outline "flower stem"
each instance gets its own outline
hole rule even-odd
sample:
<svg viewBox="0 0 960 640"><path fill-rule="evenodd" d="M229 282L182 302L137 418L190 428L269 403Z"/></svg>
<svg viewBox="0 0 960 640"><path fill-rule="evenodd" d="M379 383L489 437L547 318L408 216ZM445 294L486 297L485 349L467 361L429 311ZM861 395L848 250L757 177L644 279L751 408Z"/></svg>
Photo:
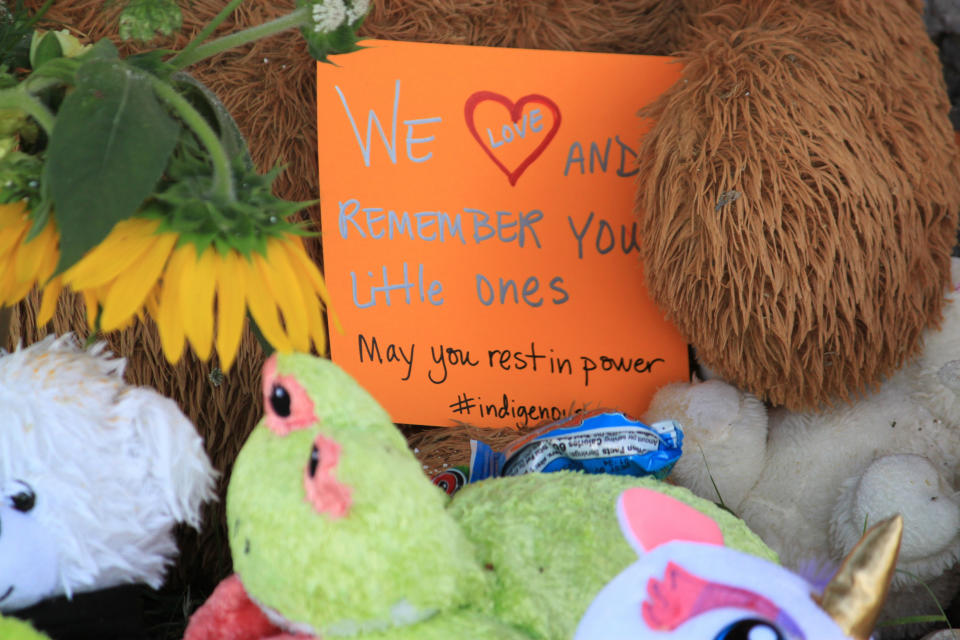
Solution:
<svg viewBox="0 0 960 640"><path fill-rule="evenodd" d="M179 69L183 67L177 64L184 56L188 56L212 34L215 30L244 0L231 0L190 42L169 61Z"/></svg>
<svg viewBox="0 0 960 640"><path fill-rule="evenodd" d="M150 81L157 96L171 107L183 121L196 135L209 154L213 165L213 194L224 201L231 202L235 201L235 196L231 164L226 152L217 135L210 125L192 105L172 87L158 78L149 74L145 75Z"/></svg>
<svg viewBox="0 0 960 640"><path fill-rule="evenodd" d="M311 7L307 5L279 18L244 30L229 34L205 44L197 46L191 51L185 50L169 61L177 70L182 69L194 63L219 53L281 32L293 28L311 23Z"/></svg>
<svg viewBox="0 0 960 640"><path fill-rule="evenodd" d="M54 0L47 0L34 14L29 20L25 23L24 28L32 28L45 14L53 4Z"/></svg>
<svg viewBox="0 0 960 640"><path fill-rule="evenodd" d="M22 87L18 86L10 89L0 90L0 109L17 109L23 111L37 122L49 136L52 132L54 124L54 116L45 105L28 94Z"/></svg>

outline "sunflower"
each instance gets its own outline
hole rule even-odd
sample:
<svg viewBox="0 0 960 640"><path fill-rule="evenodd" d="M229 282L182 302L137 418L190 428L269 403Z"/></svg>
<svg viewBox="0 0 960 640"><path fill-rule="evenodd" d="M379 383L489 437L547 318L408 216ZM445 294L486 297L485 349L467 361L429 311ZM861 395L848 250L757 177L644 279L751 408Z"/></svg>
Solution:
<svg viewBox="0 0 960 640"><path fill-rule="evenodd" d="M55 270L59 257L58 244L59 236L54 223L50 220L40 232L32 237L30 233L33 222L27 209L25 201L0 204L0 306L7 306L15 304L25 297L35 285L44 285ZM40 317L45 324L53 315L52 307L48 309L42 307Z"/></svg>
<svg viewBox="0 0 960 640"><path fill-rule="evenodd" d="M232 248L216 248L212 243L201 250L194 243L182 241L178 232L160 231L160 220L133 217L118 223L105 239L63 274L63 284L85 295L89 312L99 307L102 331L121 329L146 308L157 325L166 359L176 364L187 341L201 360L208 360L215 345L222 369L228 370L234 361L241 338L246 311L250 313L266 340L280 352L309 351L312 344L320 354L326 350L326 336L321 307L329 299L321 273L307 254L299 236L287 233L266 239L265 255L253 250L247 256Z"/></svg>
<svg viewBox="0 0 960 640"><path fill-rule="evenodd" d="M179 361L187 341L201 360L207 360L215 346L222 370L229 370L237 354L247 310L268 342L279 351L310 351L311 343L320 354L326 350L326 334L321 311L329 296L321 273L306 252L299 235L283 232L266 238L264 251L243 252L210 242L205 248L183 238L179 233L163 229L161 219L134 217L117 223L105 239L64 272L50 280L59 258L57 231L52 219L34 239L24 241L31 224L24 204L0 205L0 281L0 303L11 304L23 298L36 283L44 288L38 322L44 324L52 317L60 291L66 287L83 295L89 324L106 332L125 328L146 311L157 325L164 354L171 363Z"/></svg>

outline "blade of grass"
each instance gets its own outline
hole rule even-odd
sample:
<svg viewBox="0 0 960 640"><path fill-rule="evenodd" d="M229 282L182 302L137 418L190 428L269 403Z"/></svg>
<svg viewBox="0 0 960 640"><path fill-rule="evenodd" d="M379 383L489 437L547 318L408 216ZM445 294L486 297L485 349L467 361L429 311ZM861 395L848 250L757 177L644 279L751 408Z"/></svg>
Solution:
<svg viewBox="0 0 960 640"><path fill-rule="evenodd" d="M915 581L923 587L928 593L939 611L939 615L920 615L903 617L881 623L876 626L898 626L912 624L916 624L938 622L942 622L946 624L948 628L953 628L951 623L940 603L938 598L926 583L913 573L900 569L895 569L896 572L907 576Z"/></svg>

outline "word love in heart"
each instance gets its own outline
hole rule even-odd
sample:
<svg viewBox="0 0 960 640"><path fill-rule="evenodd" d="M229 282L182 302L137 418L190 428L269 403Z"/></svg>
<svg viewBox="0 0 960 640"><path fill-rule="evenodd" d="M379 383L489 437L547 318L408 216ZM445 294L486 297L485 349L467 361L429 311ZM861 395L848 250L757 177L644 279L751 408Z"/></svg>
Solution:
<svg viewBox="0 0 960 640"><path fill-rule="evenodd" d="M557 133L561 122L560 110L552 100L542 95L532 94L524 96L515 102L500 94L489 91L477 91L467 99L464 110L467 127L481 147L494 163L507 177L511 186L515 185L522 174L545 150ZM498 105L507 110L508 120L504 120L502 110Z"/></svg>

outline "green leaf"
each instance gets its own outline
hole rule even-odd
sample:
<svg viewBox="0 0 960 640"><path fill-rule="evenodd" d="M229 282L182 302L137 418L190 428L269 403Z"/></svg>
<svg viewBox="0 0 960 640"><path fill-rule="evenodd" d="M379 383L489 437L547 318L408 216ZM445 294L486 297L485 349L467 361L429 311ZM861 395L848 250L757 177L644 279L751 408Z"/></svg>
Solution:
<svg viewBox="0 0 960 640"><path fill-rule="evenodd" d="M25 238L25 242L29 242L41 233L49 221L50 215L50 207L48 202L41 200L36 206L31 209L30 214L32 221L31 229Z"/></svg>
<svg viewBox="0 0 960 640"><path fill-rule="evenodd" d="M0 183L3 187L0 191L0 203L16 202L25 199L29 200L31 210L42 196L40 179L42 174L42 157L26 154L19 151L7 151L0 159ZM4 146L10 146L9 139Z"/></svg>
<svg viewBox="0 0 960 640"><path fill-rule="evenodd" d="M30 60L31 68L36 68L49 61L63 56L63 51L56 33L51 31L40 37L39 41L36 41L36 35L34 46L31 46L30 55Z"/></svg>
<svg viewBox="0 0 960 640"><path fill-rule="evenodd" d="M269 356L274 352L274 348L264 336L250 313L247 313L248 325L259 343L264 354L264 356Z"/></svg>
<svg viewBox="0 0 960 640"><path fill-rule="evenodd" d="M246 168L252 170L254 166L246 141L231 114L216 95L207 87L185 72L177 72L173 77L177 89L204 117L215 129L229 157L233 159L241 158Z"/></svg>
<svg viewBox="0 0 960 640"><path fill-rule="evenodd" d="M0 64L5 65L9 68L14 69L25 67L29 64L29 49L34 21L29 11L24 5L23 0L18 0L14 3L0 3Z"/></svg>
<svg viewBox="0 0 960 640"><path fill-rule="evenodd" d="M124 40L137 40L145 42L153 39L158 34L169 35L180 29L182 22L182 16L181 11L175 0L132 0L121 14L119 22L119 35Z"/></svg>
<svg viewBox="0 0 960 640"><path fill-rule="evenodd" d="M66 84L72 84L75 74L81 63L77 58L65 58L61 57L45 61L35 68L30 77L47 77L54 78Z"/></svg>
<svg viewBox="0 0 960 640"><path fill-rule="evenodd" d="M61 234L61 256L58 272L68 268L105 237L116 223L131 216L153 191L165 168L178 138L180 125L165 113L159 104L147 79L119 60L95 58L84 63L77 71L77 88L66 97L60 109L50 141L44 179L48 181Z"/></svg>
<svg viewBox="0 0 960 640"><path fill-rule="evenodd" d="M119 54L115 45L109 39L102 39L94 43L90 49L79 56L75 59L86 61L91 61L99 59L106 60L115 60L119 59Z"/></svg>
<svg viewBox="0 0 960 640"><path fill-rule="evenodd" d="M174 69L172 66L165 62L165 59L175 52L168 49L153 49L141 53L132 55L126 58L127 62L132 65L164 80L168 79Z"/></svg>

